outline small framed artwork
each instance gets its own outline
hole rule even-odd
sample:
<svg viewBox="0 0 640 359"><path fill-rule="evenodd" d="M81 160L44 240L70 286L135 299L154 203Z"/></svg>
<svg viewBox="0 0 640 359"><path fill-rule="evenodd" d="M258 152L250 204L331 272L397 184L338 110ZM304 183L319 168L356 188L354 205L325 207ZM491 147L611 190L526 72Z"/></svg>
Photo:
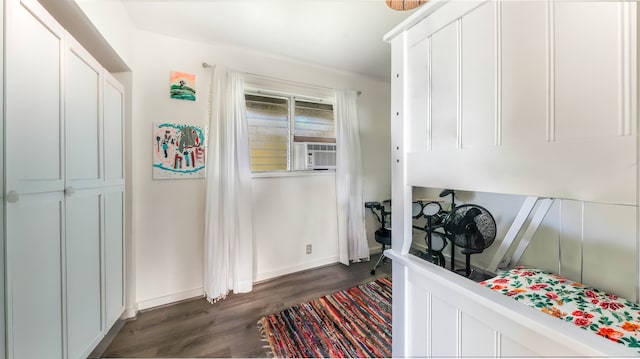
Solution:
<svg viewBox="0 0 640 359"><path fill-rule="evenodd" d="M153 179L174 179L205 178L206 154L206 128L195 125L191 125L167 123L155 123L153 127Z"/></svg>
<svg viewBox="0 0 640 359"><path fill-rule="evenodd" d="M170 97L174 99L194 101L196 100L195 82L195 74L190 74L176 71L172 71L170 78Z"/></svg>

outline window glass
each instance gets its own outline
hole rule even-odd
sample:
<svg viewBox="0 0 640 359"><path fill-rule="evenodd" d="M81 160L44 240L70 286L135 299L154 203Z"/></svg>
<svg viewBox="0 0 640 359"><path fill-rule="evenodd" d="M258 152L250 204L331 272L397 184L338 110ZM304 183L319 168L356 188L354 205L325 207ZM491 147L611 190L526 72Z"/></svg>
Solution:
<svg viewBox="0 0 640 359"><path fill-rule="evenodd" d="M285 98L281 98L252 95L246 94L247 119L248 123L251 166L252 172L277 171L284 171L288 170L289 124L289 100Z"/></svg>
<svg viewBox="0 0 640 359"><path fill-rule="evenodd" d="M296 142L335 142L335 127L333 113L333 106L329 104L323 104L299 101L295 101L295 108L294 131Z"/></svg>

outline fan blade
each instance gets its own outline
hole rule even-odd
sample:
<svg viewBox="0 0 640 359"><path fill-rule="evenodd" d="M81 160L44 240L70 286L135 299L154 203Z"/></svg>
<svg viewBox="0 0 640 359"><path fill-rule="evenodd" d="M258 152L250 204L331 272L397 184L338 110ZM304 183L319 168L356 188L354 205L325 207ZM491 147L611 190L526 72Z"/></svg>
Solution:
<svg viewBox="0 0 640 359"><path fill-rule="evenodd" d="M473 207L466 212L463 218L468 219L472 219L476 217L482 213L480 209Z"/></svg>
<svg viewBox="0 0 640 359"><path fill-rule="evenodd" d="M478 229L477 225L475 223L469 224L465 227L465 233L466 245L465 247L470 250L474 250L483 251L485 245L484 241L484 237Z"/></svg>

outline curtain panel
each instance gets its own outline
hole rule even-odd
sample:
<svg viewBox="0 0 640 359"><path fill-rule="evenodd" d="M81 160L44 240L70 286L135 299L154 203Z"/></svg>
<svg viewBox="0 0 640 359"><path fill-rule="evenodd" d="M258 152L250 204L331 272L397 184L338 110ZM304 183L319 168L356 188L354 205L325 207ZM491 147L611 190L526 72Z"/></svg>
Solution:
<svg viewBox="0 0 640 359"><path fill-rule="evenodd" d="M217 64L212 71L212 75L209 102L210 108L209 130L210 134L207 152L207 169L204 258L204 290L207 300L212 303L225 298L229 292L242 293L251 291L253 280L253 240L250 160L243 77L241 73L233 72Z"/></svg>
<svg viewBox="0 0 640 359"><path fill-rule="evenodd" d="M357 103L357 93L353 90L334 90L334 111L336 123L336 142L337 146L336 169L336 190L338 222L339 256L340 262L347 265L352 261L369 260L369 248L366 236L361 163L361 152Z"/></svg>

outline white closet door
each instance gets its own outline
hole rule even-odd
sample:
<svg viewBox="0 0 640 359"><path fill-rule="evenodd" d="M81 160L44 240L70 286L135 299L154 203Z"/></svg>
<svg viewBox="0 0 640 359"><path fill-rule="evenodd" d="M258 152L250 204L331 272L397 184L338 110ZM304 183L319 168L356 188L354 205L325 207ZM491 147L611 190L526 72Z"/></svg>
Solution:
<svg viewBox="0 0 640 359"><path fill-rule="evenodd" d="M64 242L63 188L64 184L63 131L61 91L61 56L64 31L36 1L6 1L6 37L5 88L6 162L7 214L6 240L7 276L7 352L9 358L62 358L64 353L62 286L62 253Z"/></svg>
<svg viewBox="0 0 640 359"><path fill-rule="evenodd" d="M29 9L24 7L31 2L19 2L15 0L7 4L9 9L7 34L6 75L6 101L7 188L18 193L38 193L63 190L63 138L61 134L63 122L62 114L61 79L61 56L64 31L41 7L29 5Z"/></svg>
<svg viewBox="0 0 640 359"><path fill-rule="evenodd" d="M7 241L8 327L8 358L22 359L63 358L63 331L61 253L61 238L63 234L63 194L59 192L55 193L23 196L19 203L11 204L7 207L8 231Z"/></svg>
<svg viewBox="0 0 640 359"><path fill-rule="evenodd" d="M104 202L104 225L105 231L104 235L105 287L105 312L106 328L110 328L120 316L124 309L124 172L124 89L110 74L104 73L103 107L104 129L104 167L105 175Z"/></svg>
<svg viewBox="0 0 640 359"><path fill-rule="evenodd" d="M106 324L106 328L110 328L120 316L124 309L124 264L123 260L124 250L124 221L123 216L124 192L115 188L113 192L108 192L104 193L105 211L105 286Z"/></svg>
<svg viewBox="0 0 640 359"><path fill-rule="evenodd" d="M100 165L101 148L101 119L99 105L101 82L101 66L83 48L69 37L65 61L66 68L65 77L66 188L67 196L65 202L66 226L66 268L67 328L68 358L85 358L101 338L103 328L101 279L102 275L101 264L101 198L99 188L102 184Z"/></svg>
<svg viewBox="0 0 640 359"><path fill-rule="evenodd" d="M66 186L76 189L83 188L95 188L101 184L101 169L100 162L102 139L100 108L101 70L100 64L94 59L78 44L70 37L68 41L69 46L65 60L66 69L65 78L65 121L66 143Z"/></svg>
<svg viewBox="0 0 640 359"><path fill-rule="evenodd" d="M68 358L75 358L86 357L101 338L102 330L101 285L101 270L100 221L101 207L99 190L84 190L65 199L66 223L66 288L67 298Z"/></svg>

